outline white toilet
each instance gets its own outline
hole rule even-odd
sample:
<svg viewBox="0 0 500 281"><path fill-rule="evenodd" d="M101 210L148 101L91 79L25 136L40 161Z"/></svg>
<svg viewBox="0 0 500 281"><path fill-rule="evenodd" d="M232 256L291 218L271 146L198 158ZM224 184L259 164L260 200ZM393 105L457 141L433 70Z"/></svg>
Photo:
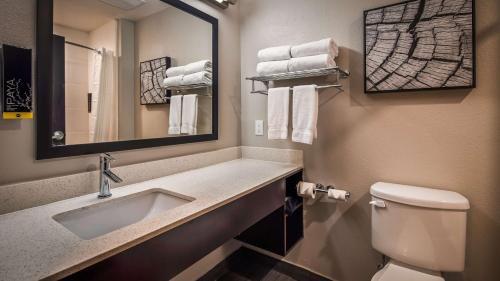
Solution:
<svg viewBox="0 0 500 281"><path fill-rule="evenodd" d="M464 270L466 234L466 221L467 211L470 207L468 200L463 196L455 192L436 189L378 182L372 185L370 192L372 196L372 245L376 250L392 259L384 267L373 276L372 281L445 281L440 272L459 272Z"/></svg>

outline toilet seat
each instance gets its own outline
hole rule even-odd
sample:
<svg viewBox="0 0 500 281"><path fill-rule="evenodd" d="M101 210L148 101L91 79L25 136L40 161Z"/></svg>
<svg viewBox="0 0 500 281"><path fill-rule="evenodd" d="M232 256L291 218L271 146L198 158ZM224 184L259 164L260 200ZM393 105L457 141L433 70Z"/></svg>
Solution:
<svg viewBox="0 0 500 281"><path fill-rule="evenodd" d="M439 272L434 272L423 269L420 269L391 260L391 261L386 264L383 269L382 269L375 274L371 280L372 281L446 281Z"/></svg>

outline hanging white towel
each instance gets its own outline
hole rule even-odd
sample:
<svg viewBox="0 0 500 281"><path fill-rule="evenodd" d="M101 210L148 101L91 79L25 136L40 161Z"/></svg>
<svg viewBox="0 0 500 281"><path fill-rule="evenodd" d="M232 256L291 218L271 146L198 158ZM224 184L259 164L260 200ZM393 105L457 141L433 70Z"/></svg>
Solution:
<svg viewBox="0 0 500 281"><path fill-rule="evenodd" d="M177 135L181 133L181 124L182 102L183 96L181 95L173 95L170 100L169 124L168 133L168 134L173 135Z"/></svg>
<svg viewBox="0 0 500 281"><path fill-rule="evenodd" d="M293 88L293 124L292 141L308 144L313 144L313 139L317 137L318 100L318 93L316 85L305 85L303 86L297 86Z"/></svg>
<svg viewBox="0 0 500 281"><path fill-rule="evenodd" d="M183 76L181 75L178 76L168 77L163 80L163 86L166 87L180 86L182 84ZM146 83L145 85L147 85Z"/></svg>
<svg viewBox="0 0 500 281"><path fill-rule="evenodd" d="M285 45L287 46L282 46L272 47L260 50L259 49L258 56L259 62L274 61L287 60L291 58L291 46L289 45Z"/></svg>
<svg viewBox="0 0 500 281"><path fill-rule="evenodd" d="M182 85L186 85L203 84L212 85L212 72L203 71L201 72L197 72L192 74L184 75L181 83Z"/></svg>
<svg viewBox="0 0 500 281"><path fill-rule="evenodd" d="M194 135L197 134L197 127L198 105L198 96L195 94L188 95L184 95L182 103L182 118L181 133L184 134Z"/></svg>
<svg viewBox="0 0 500 281"><path fill-rule="evenodd" d="M293 58L290 60L289 67L289 71L293 72L298 71L313 70L318 69L335 67L336 65L335 61L331 56L326 54L321 54L323 55L307 56L308 57Z"/></svg>
<svg viewBox="0 0 500 281"><path fill-rule="evenodd" d="M185 74L185 66L179 66L175 67L171 67L166 70L166 76L168 77L181 76Z"/></svg>
<svg viewBox="0 0 500 281"><path fill-rule="evenodd" d="M210 60L203 60L195 62L186 65L184 74L186 75L204 71L208 72L212 72L212 64Z"/></svg>
<svg viewBox="0 0 500 281"><path fill-rule="evenodd" d="M289 60L284 60L280 61L277 61L261 62L257 64L257 73L260 75L269 75L288 72L288 70Z"/></svg>
<svg viewBox="0 0 500 281"><path fill-rule="evenodd" d="M332 38L328 38L316 41L298 45L291 48L291 55L295 58L299 57L312 56L322 54L328 54L334 58L338 57L338 46Z"/></svg>
<svg viewBox="0 0 500 281"><path fill-rule="evenodd" d="M268 91L268 139L287 139L288 136L289 106L290 87L281 87L279 88L270 88Z"/></svg>

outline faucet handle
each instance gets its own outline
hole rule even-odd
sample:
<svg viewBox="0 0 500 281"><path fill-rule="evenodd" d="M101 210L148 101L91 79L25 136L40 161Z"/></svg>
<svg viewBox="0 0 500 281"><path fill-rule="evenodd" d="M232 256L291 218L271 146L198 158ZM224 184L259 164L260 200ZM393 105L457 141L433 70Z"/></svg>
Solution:
<svg viewBox="0 0 500 281"><path fill-rule="evenodd" d="M114 161L116 159L113 157L108 153L102 153L101 155L100 153L100 158L104 160L110 161Z"/></svg>

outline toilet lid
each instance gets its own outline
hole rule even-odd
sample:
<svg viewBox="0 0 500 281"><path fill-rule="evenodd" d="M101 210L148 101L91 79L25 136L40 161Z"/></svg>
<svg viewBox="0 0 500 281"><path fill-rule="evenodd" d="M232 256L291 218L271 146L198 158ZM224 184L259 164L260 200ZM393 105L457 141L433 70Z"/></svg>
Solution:
<svg viewBox="0 0 500 281"><path fill-rule="evenodd" d="M429 272L423 269L419 270L396 262L391 261L385 265L384 268L379 271L373 276L372 281L422 281L445 281L443 277L438 273Z"/></svg>

